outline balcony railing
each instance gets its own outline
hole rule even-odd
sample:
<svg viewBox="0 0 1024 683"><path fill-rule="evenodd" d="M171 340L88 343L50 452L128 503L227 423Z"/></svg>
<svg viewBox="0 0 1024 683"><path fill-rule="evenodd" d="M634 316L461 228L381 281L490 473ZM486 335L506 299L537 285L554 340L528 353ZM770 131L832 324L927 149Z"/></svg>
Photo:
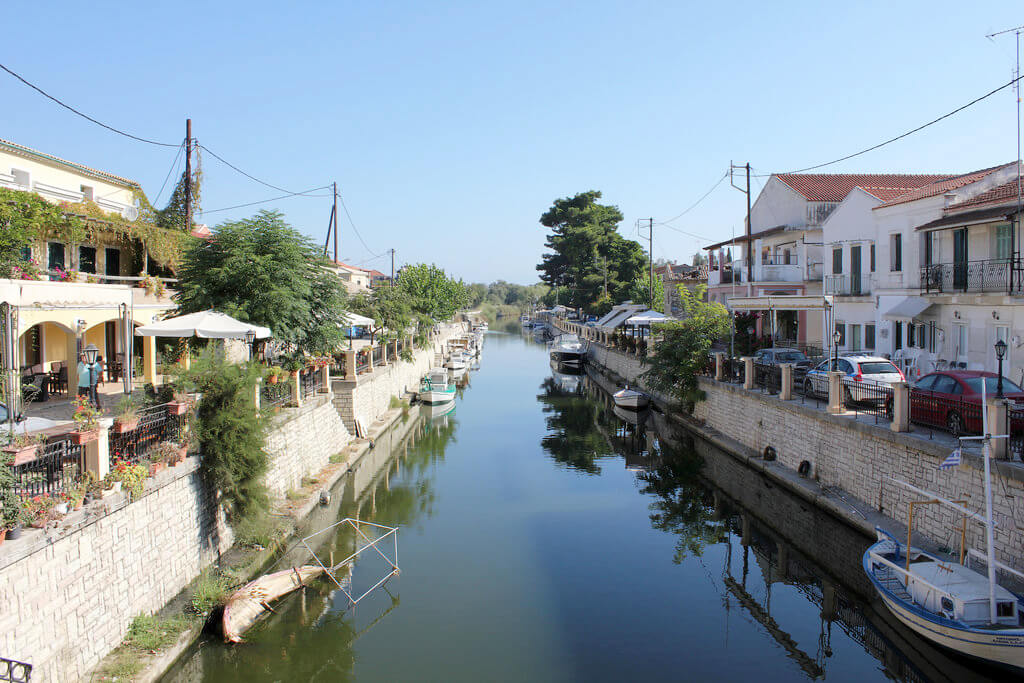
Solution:
<svg viewBox="0 0 1024 683"><path fill-rule="evenodd" d="M934 264L921 267L920 289L925 293L982 292L1005 292L1012 293L1022 291L1021 272L1012 268L1011 263L1008 259L996 259L947 264Z"/></svg>
<svg viewBox="0 0 1024 683"><path fill-rule="evenodd" d="M853 275L843 275L829 275L824 277L825 294L831 295L850 296L859 296L868 295L871 290L871 283L870 278L861 274Z"/></svg>
<svg viewBox="0 0 1024 683"><path fill-rule="evenodd" d="M802 268L798 265L792 264L780 265L766 264L760 266L760 281L801 282L805 279Z"/></svg>

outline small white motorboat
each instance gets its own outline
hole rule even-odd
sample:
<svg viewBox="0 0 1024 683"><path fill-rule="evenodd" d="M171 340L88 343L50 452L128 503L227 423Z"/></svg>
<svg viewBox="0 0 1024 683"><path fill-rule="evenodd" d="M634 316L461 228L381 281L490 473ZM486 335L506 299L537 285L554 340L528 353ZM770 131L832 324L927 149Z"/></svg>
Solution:
<svg viewBox="0 0 1024 683"><path fill-rule="evenodd" d="M578 364L582 362L586 354L586 346L576 334L561 334L552 342L549 352L551 359L562 364Z"/></svg>
<svg viewBox="0 0 1024 683"><path fill-rule="evenodd" d="M650 397L645 393L631 389L627 387L613 394L613 399L616 406L632 410L637 410L648 407L650 403Z"/></svg>
<svg viewBox="0 0 1024 683"><path fill-rule="evenodd" d="M422 380L418 396L422 402L428 404L443 403L454 400L456 389L455 383L449 383L447 370L443 368L432 368Z"/></svg>
<svg viewBox="0 0 1024 683"><path fill-rule="evenodd" d="M468 359L467 359L464 351L460 350L454 350L450 355L445 367L451 370L463 370L466 368Z"/></svg>

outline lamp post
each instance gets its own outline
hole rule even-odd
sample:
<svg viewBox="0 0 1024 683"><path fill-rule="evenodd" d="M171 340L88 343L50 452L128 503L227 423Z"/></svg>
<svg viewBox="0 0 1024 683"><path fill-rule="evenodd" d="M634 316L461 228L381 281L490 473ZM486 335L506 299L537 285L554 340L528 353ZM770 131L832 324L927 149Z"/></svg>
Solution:
<svg viewBox="0 0 1024 683"><path fill-rule="evenodd" d="M833 354L832 371L837 371L838 350L838 346L841 340L841 334L837 328L833 334Z"/></svg>
<svg viewBox="0 0 1024 683"><path fill-rule="evenodd" d="M256 337L255 330L250 329L245 332L245 338L248 345L249 351L249 360L251 361L254 356L254 345Z"/></svg>
<svg viewBox="0 0 1024 683"><path fill-rule="evenodd" d="M994 346L996 356L998 364L997 398L1003 398L1003 360L1005 356L1007 348L1007 344L1002 339L998 339Z"/></svg>
<svg viewBox="0 0 1024 683"><path fill-rule="evenodd" d="M89 396L94 405L98 406L97 383L94 379L95 366L98 356L99 350L94 344L89 343L82 351L89 373Z"/></svg>

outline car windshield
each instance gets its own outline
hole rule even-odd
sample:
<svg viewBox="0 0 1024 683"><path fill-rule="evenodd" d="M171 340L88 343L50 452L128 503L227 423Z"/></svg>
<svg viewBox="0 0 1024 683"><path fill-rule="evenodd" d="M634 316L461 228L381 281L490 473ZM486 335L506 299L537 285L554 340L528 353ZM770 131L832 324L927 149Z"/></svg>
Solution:
<svg viewBox="0 0 1024 683"><path fill-rule="evenodd" d="M800 361L807 360L806 355L798 351L789 351L787 352L783 352L776 354L775 358L780 361Z"/></svg>
<svg viewBox="0 0 1024 683"><path fill-rule="evenodd" d="M866 375L885 374L899 374L899 370L892 363L885 361L880 361L876 362L864 362L858 363L862 374Z"/></svg>
<svg viewBox="0 0 1024 683"><path fill-rule="evenodd" d="M4 404L0 404L0 423L6 423L8 419L8 412L6 407Z"/></svg>
<svg viewBox="0 0 1024 683"><path fill-rule="evenodd" d="M971 377L963 380L966 385L973 391L978 394L982 393L982 381L984 378L985 384L985 393L994 397L998 389L998 377ZM1024 392L1018 385L1003 377L1003 392L1017 393Z"/></svg>

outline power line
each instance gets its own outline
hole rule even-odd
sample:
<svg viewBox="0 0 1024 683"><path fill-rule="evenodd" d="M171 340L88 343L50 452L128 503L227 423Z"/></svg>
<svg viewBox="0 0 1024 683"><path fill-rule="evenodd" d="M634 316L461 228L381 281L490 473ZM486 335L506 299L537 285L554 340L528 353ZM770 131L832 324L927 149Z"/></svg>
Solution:
<svg viewBox="0 0 1024 683"><path fill-rule="evenodd" d="M197 144L197 147L202 149L227 166L244 176L258 183L270 188L293 195L297 195L306 194L303 192L295 192L272 184L262 180L252 175L231 163L211 150L206 146L202 144Z"/></svg>
<svg viewBox="0 0 1024 683"><path fill-rule="evenodd" d="M666 225L671 222L680 218L688 213L705 200L724 180L729 175L727 170L710 189L695 202L679 214L669 219L667 219L658 223L660 225Z"/></svg>
<svg viewBox="0 0 1024 683"><path fill-rule="evenodd" d="M166 186L168 181L177 167L179 159L180 159L185 146L183 142L179 147L177 153L156 197L153 202L154 205L159 203L160 198Z"/></svg>
<svg viewBox="0 0 1024 683"><path fill-rule="evenodd" d="M859 156L882 147L911 135L952 116L966 109L1019 82L1024 76L1018 75L1006 83L971 101L941 116L902 134L857 152L823 163L788 172L789 174L801 173L831 165Z"/></svg>
<svg viewBox="0 0 1024 683"><path fill-rule="evenodd" d="M113 132L138 141L154 145L168 147L175 147L179 144L165 143L140 137L115 128L87 115L46 92L6 66L0 63L0 68L24 84L33 89L62 107L91 122Z"/></svg>
<svg viewBox="0 0 1024 683"><path fill-rule="evenodd" d="M309 193L330 188L330 185L327 185L299 192L290 193L272 198L211 210L205 210L198 212L203 215L214 213L266 203L296 196L311 197L326 197L331 195L314 195Z"/></svg>
<svg viewBox="0 0 1024 683"><path fill-rule="evenodd" d="M379 254L370 249L365 241L362 237L349 212L341 194L339 194L338 198L346 215L348 218L351 225L359 240L367 251L375 257L381 256L387 253L386 251Z"/></svg>

